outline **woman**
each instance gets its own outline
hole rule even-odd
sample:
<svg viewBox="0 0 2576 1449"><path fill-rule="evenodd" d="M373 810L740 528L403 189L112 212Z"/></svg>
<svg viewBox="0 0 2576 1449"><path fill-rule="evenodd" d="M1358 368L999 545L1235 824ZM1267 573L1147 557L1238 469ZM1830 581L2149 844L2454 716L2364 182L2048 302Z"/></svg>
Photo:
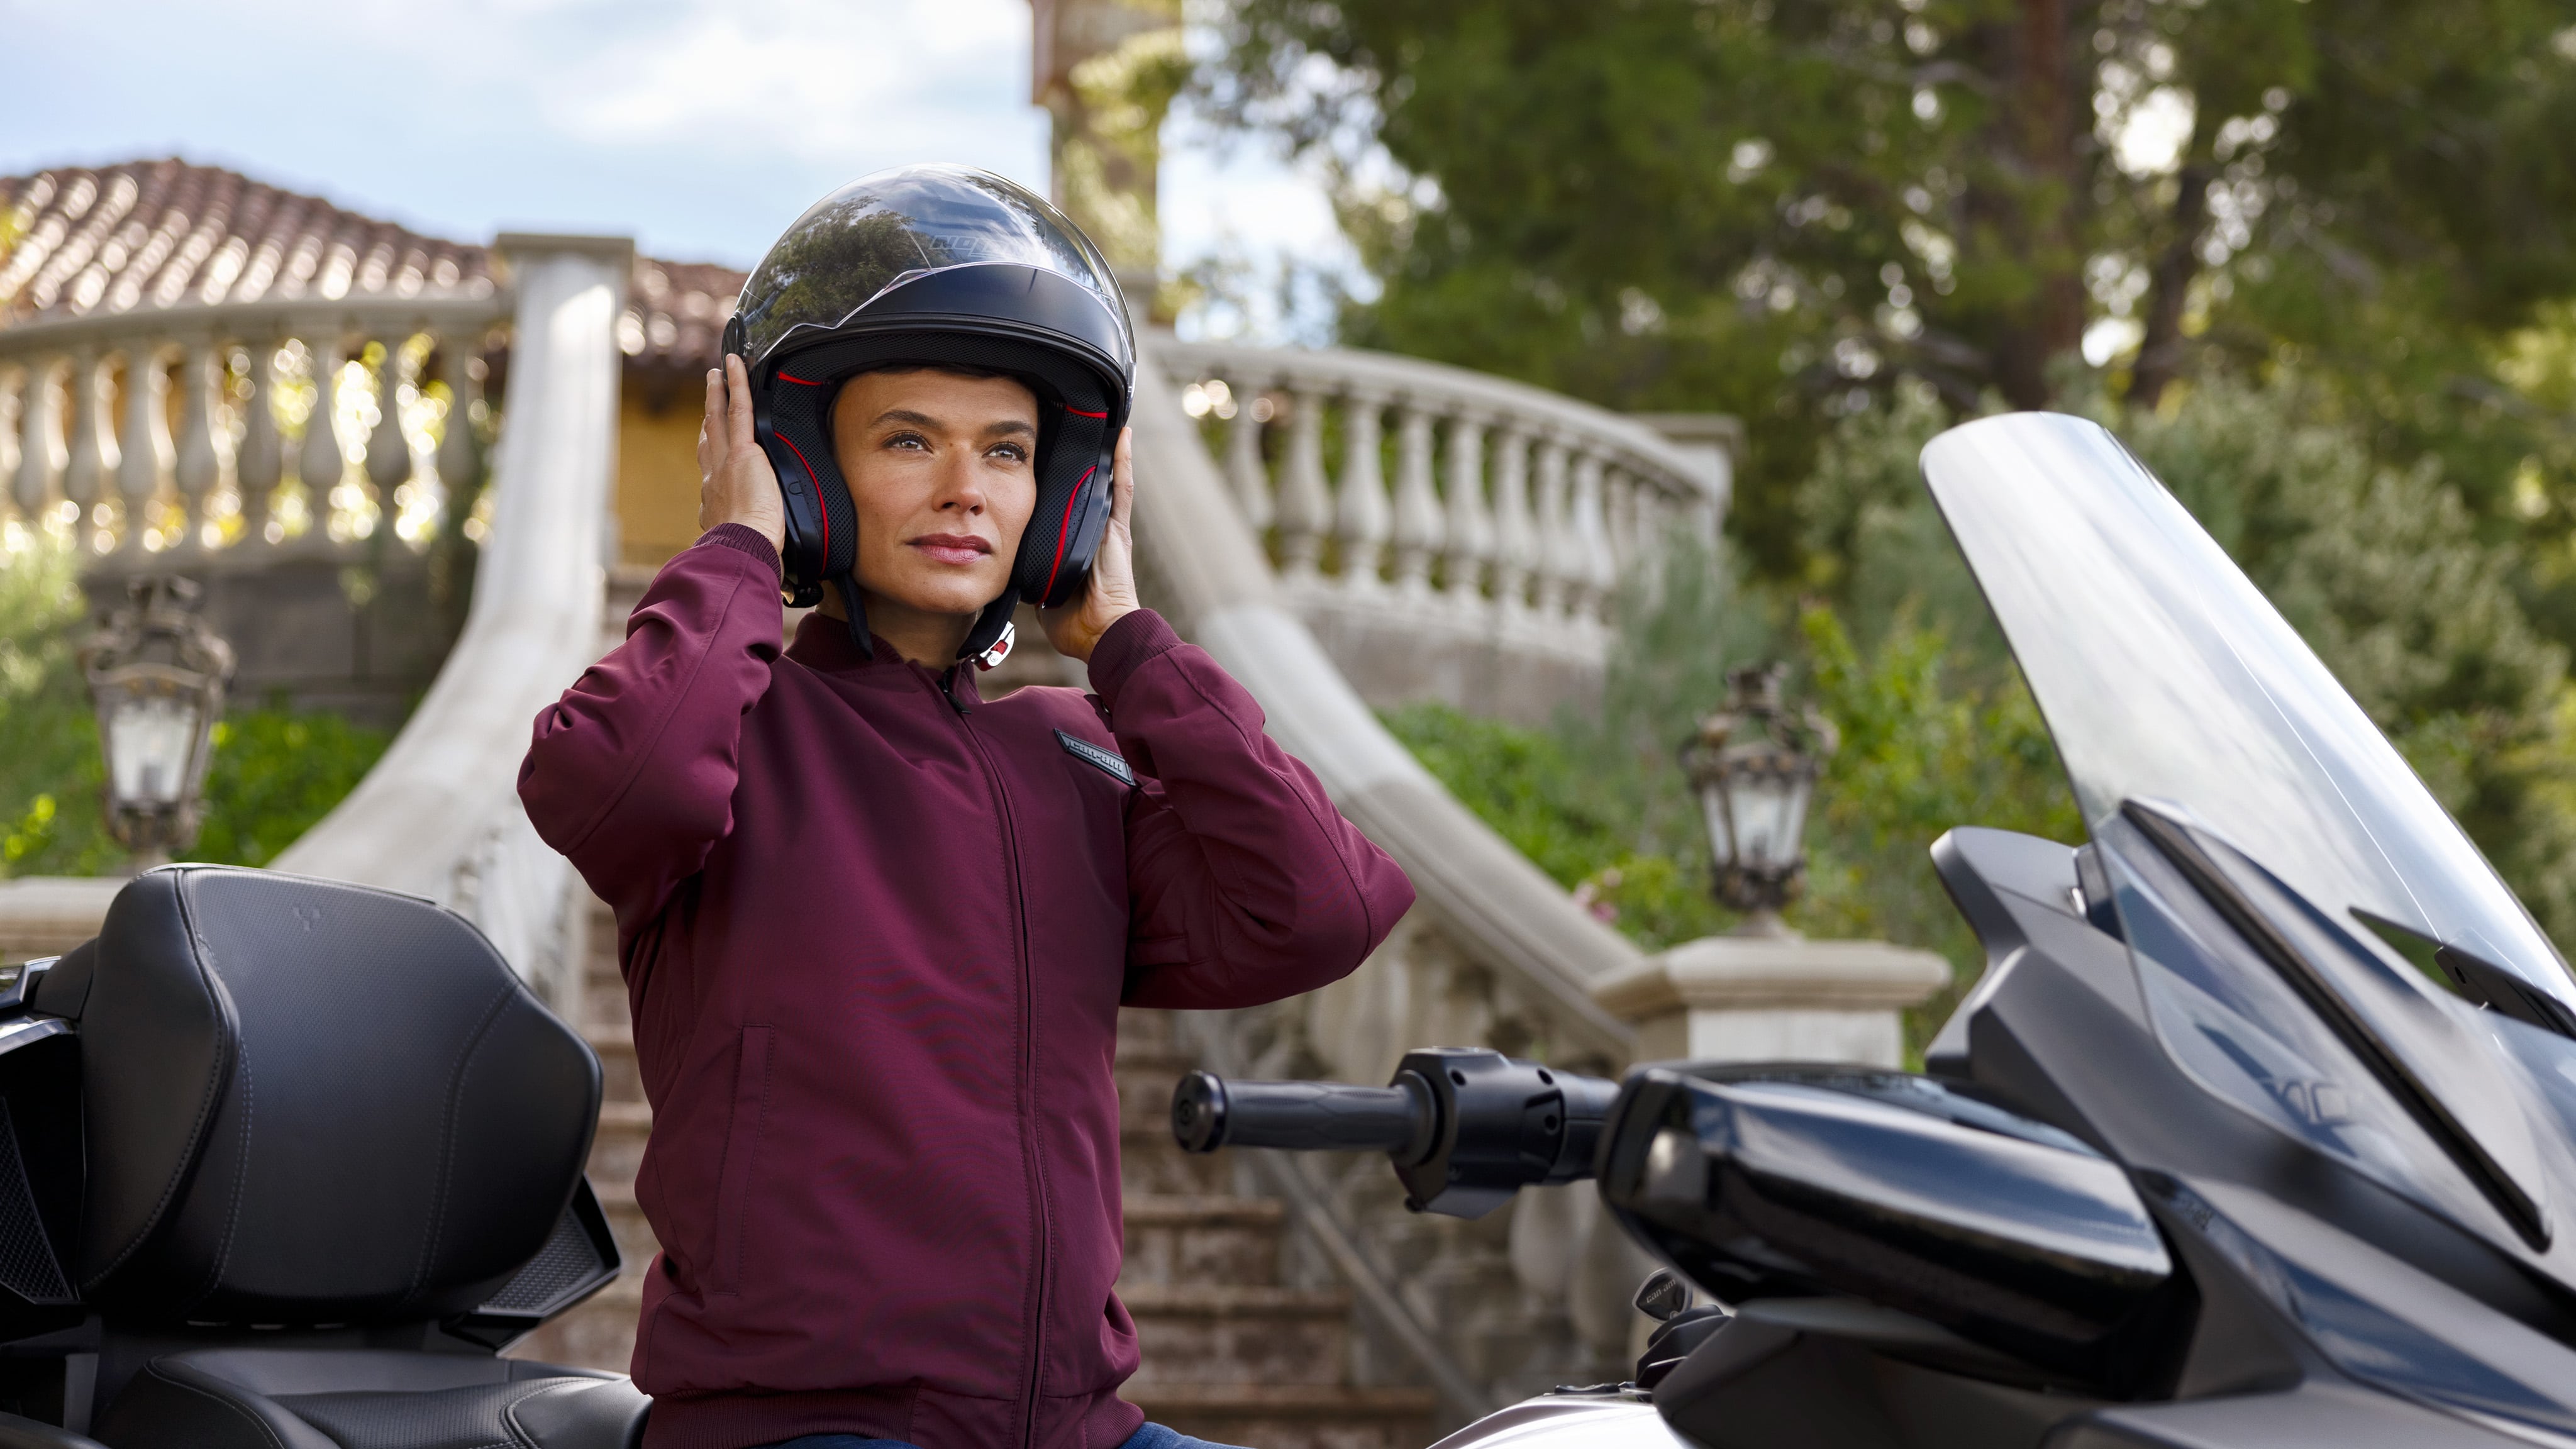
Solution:
<svg viewBox="0 0 2576 1449"><path fill-rule="evenodd" d="M1128 521L1134 485L1123 421L1132 356L1125 314L1096 251L1044 202L995 177L916 167L854 183L800 218L745 287L737 355L708 378L700 541L665 566L630 618L628 638L539 718L520 786L532 822L614 909L653 1128L636 1191L664 1249L646 1278L633 1373L654 1400L647 1449L746 1449L819 1435L957 1449L997 1445L1151 1449L1185 1442L1115 1396L1138 1362L1133 1325L1112 1290L1120 1255L1117 1101L1111 1071L1119 1006L1233 1008L1313 989L1353 970L1412 901L1401 872L1334 810L1313 775L1269 740L1252 698L1136 599ZM1088 666L1092 692L1038 687L983 701L971 661L991 658L1013 600L1039 600L1055 648ZM780 590L823 598L781 653Z"/></svg>

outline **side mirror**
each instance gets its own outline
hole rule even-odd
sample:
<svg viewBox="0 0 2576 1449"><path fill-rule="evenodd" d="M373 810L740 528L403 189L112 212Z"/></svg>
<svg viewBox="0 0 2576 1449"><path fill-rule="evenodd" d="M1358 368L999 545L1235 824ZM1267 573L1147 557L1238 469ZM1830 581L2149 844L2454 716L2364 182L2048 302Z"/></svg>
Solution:
<svg viewBox="0 0 2576 1449"><path fill-rule="evenodd" d="M1722 1301L1843 1294L1896 1308L2087 1387L2121 1392L2159 1356L2137 1350L2175 1297L2172 1259L2124 1170L2070 1135L1962 1094L1930 1078L1838 1067L1703 1066L1646 1068L1632 1075L1610 1117L1599 1185L1604 1202L1633 1234Z"/></svg>

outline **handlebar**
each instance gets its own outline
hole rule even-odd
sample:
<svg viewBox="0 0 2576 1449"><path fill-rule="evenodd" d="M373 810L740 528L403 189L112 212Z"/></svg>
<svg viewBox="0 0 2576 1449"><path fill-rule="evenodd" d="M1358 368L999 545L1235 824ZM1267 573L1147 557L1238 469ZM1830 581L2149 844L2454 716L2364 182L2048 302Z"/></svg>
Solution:
<svg viewBox="0 0 2576 1449"><path fill-rule="evenodd" d="M1316 1081L1226 1081L1206 1072L1192 1072L1181 1081L1173 1099L1173 1131L1185 1150L1202 1153L1229 1146L1315 1151L1381 1150L1410 1161L1428 1149L1436 1123L1436 1106L1418 1080L1380 1088Z"/></svg>
<svg viewBox="0 0 2576 1449"><path fill-rule="evenodd" d="M1521 1186L1569 1182L1591 1177L1602 1126L1619 1091L1619 1083L1564 1072L1489 1051L1434 1047L1407 1054L1387 1088L1338 1083L1228 1081L1205 1072L1191 1072L1177 1085L1172 1106L1174 1135L1184 1150L1201 1153L1232 1146L1303 1150L1387 1151L1414 1210L1475 1218L1508 1200Z"/></svg>

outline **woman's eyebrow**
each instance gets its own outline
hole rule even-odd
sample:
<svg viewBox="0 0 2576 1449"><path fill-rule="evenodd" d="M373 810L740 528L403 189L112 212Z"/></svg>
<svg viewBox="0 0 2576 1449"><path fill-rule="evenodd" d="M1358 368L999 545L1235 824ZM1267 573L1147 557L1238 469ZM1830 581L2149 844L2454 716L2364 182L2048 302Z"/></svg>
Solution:
<svg viewBox="0 0 2576 1449"><path fill-rule="evenodd" d="M912 426L934 431L945 431L946 424L941 420L909 409L895 408L882 413L871 423L871 427L882 426L890 423ZM1036 437L1036 430L1032 424L1020 419L1005 419L988 425L983 431L986 438L1014 436Z"/></svg>

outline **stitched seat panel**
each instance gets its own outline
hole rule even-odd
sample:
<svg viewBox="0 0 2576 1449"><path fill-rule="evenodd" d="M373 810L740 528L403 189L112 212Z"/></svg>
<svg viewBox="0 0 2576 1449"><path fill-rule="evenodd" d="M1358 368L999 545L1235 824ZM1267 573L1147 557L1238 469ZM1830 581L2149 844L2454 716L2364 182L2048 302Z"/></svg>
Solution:
<svg viewBox="0 0 2576 1449"><path fill-rule="evenodd" d="M592 1385L594 1379L542 1378L426 1392L342 1392L278 1396L274 1401L331 1437L345 1449L521 1449L505 1415L512 1405L533 1395L566 1384Z"/></svg>

